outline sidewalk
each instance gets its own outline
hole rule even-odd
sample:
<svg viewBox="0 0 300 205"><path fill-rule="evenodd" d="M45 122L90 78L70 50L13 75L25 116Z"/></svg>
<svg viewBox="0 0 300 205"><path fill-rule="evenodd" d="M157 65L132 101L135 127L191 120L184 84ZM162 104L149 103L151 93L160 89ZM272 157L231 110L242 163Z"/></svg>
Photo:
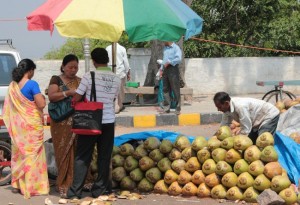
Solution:
<svg viewBox="0 0 300 205"><path fill-rule="evenodd" d="M218 123L221 121L222 113L217 111L213 101L213 95L202 95L200 96L194 96L191 102L185 101L181 108L181 114L179 115L174 114L174 111L167 114L158 114L159 106L155 105L126 105L125 110L116 115L116 124L120 126L131 127L150 127L172 125L201 125L205 124ZM239 97L250 97L260 99L264 95L260 94L250 94L248 95L239 95Z"/></svg>

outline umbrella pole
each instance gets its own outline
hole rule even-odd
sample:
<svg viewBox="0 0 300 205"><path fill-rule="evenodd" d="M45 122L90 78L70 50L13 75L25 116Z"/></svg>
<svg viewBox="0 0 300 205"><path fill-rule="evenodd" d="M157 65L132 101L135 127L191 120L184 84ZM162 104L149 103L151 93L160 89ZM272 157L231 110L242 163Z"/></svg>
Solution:
<svg viewBox="0 0 300 205"><path fill-rule="evenodd" d="M117 48L117 44L118 43L114 42L112 44L112 70L115 74L116 72L116 56Z"/></svg>
<svg viewBox="0 0 300 205"><path fill-rule="evenodd" d="M85 65L85 72L88 72L90 69L90 43L88 38L85 38L84 41L84 49Z"/></svg>

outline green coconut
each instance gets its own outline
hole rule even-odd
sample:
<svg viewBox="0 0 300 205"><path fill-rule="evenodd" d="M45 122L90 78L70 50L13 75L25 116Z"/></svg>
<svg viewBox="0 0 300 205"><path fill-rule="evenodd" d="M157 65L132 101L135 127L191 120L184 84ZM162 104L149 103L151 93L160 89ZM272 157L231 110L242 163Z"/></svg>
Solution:
<svg viewBox="0 0 300 205"><path fill-rule="evenodd" d="M278 193L283 190L289 187L290 187L291 183L291 182L288 177L287 175L276 175L278 176L274 176L271 181L271 186L270 186L272 190Z"/></svg>
<svg viewBox="0 0 300 205"><path fill-rule="evenodd" d="M244 159L249 163L253 162L254 161L259 160L261 156L261 152L259 148L255 145L253 145L249 147L245 150L244 155Z"/></svg>
<svg viewBox="0 0 300 205"><path fill-rule="evenodd" d="M112 156L113 156L120 153L120 147L114 145L113 148L112 152Z"/></svg>
<svg viewBox="0 0 300 205"><path fill-rule="evenodd" d="M118 167L119 167L123 166L125 161L124 157L119 154L117 154L113 156L111 160L113 168Z"/></svg>
<svg viewBox="0 0 300 205"><path fill-rule="evenodd" d="M275 146L268 145L270 146L266 146L262 151L260 160L261 159L264 162L274 162L278 160L278 155L274 147Z"/></svg>
<svg viewBox="0 0 300 205"><path fill-rule="evenodd" d="M202 136L197 136L193 141L191 147L192 145L192 149L197 152L205 147L207 147L207 143L208 145L206 138Z"/></svg>
<svg viewBox="0 0 300 205"><path fill-rule="evenodd" d="M239 175L240 174L244 172L247 172L249 167L249 166L245 159L239 159L239 160L235 162L233 169L235 173Z"/></svg>
<svg viewBox="0 0 300 205"><path fill-rule="evenodd" d="M176 159L178 160L174 160L171 164L171 168L178 174L183 170L184 170L184 166L186 162L182 159Z"/></svg>
<svg viewBox="0 0 300 205"><path fill-rule="evenodd" d="M219 161L216 165L216 167L215 172L219 175L223 176L225 174L229 172L232 172L232 168L231 165L224 161Z"/></svg>
<svg viewBox="0 0 300 205"><path fill-rule="evenodd" d="M201 183L198 187L197 192L197 196L201 198L211 197L209 196L211 196L211 188L204 183Z"/></svg>
<svg viewBox="0 0 300 205"><path fill-rule="evenodd" d="M184 149L181 154L182 154L181 157L183 160L188 161L188 159L190 159L192 157L196 156L196 152L191 148L193 147L188 147Z"/></svg>
<svg viewBox="0 0 300 205"><path fill-rule="evenodd" d="M160 161L163 157L164 159L164 154L159 151L161 150L157 149L152 150L149 154L149 157L155 161L156 162Z"/></svg>
<svg viewBox="0 0 300 205"><path fill-rule="evenodd" d="M242 189L246 189L252 186L254 182L254 180L252 176L247 172L245 172L241 174L238 177L238 179L237 186Z"/></svg>
<svg viewBox="0 0 300 205"><path fill-rule="evenodd" d="M138 160L131 156L127 156L125 160L124 165L125 170L129 172L133 170L139 166L139 164Z"/></svg>
<svg viewBox="0 0 300 205"><path fill-rule="evenodd" d="M186 184L185 184L182 189L182 195L185 196L195 196L197 193L197 186L191 182L190 182Z"/></svg>
<svg viewBox="0 0 300 205"><path fill-rule="evenodd" d="M252 187L250 187L246 189L243 195L244 197L244 201L251 203L256 203L257 201L257 197L259 196L259 192Z"/></svg>
<svg viewBox="0 0 300 205"><path fill-rule="evenodd" d="M276 176L278 175L282 175L283 171L283 170L279 162L270 162L266 164L265 163L264 174L270 179L271 179Z"/></svg>
<svg viewBox="0 0 300 205"><path fill-rule="evenodd" d="M172 162L166 157L165 157L159 161L157 165L161 172L165 172L170 169L171 169L171 164Z"/></svg>
<svg viewBox="0 0 300 205"><path fill-rule="evenodd" d="M230 172L226 173L222 178L221 181L224 186L230 188L236 186L238 179L238 177L236 173L232 172Z"/></svg>
<svg viewBox="0 0 300 205"><path fill-rule="evenodd" d="M288 205L293 204L297 202L297 196L294 190L290 188L287 188L279 192L279 196L286 202L284 203Z"/></svg>
<svg viewBox="0 0 300 205"><path fill-rule="evenodd" d="M221 184L221 179L219 175L218 176L215 172L213 173L212 173L206 176L205 179L205 184L211 188L215 187L216 185Z"/></svg>
<svg viewBox="0 0 300 205"><path fill-rule="evenodd" d="M200 150L197 152L197 157L200 163L203 164L206 160L211 158L211 154L209 150L206 148L204 148Z"/></svg>
<svg viewBox="0 0 300 205"><path fill-rule="evenodd" d="M126 190L134 190L136 187L136 183L128 176L125 177L121 180L120 185L121 189Z"/></svg>
<svg viewBox="0 0 300 205"><path fill-rule="evenodd" d="M274 139L273 135L269 132L265 132L261 134L261 136L260 134L256 140L256 145L260 148L265 148L267 146L271 146L269 145L273 146L274 144Z"/></svg>
<svg viewBox="0 0 300 205"><path fill-rule="evenodd" d="M144 172L139 168L135 168L137 169L132 170L129 175L131 179L137 182L141 181L144 177Z"/></svg>
<svg viewBox="0 0 300 205"><path fill-rule="evenodd" d="M154 190L154 184L150 182L147 178L144 178L138 183L137 188L140 192L150 192Z"/></svg>
<svg viewBox="0 0 300 205"><path fill-rule="evenodd" d="M208 159L203 163L202 167L202 170L204 174L209 174L214 173L216 168L216 164L214 160L212 159Z"/></svg>
<svg viewBox="0 0 300 205"><path fill-rule="evenodd" d="M225 157L225 161L231 164L233 164L240 159L242 159L242 155L241 152L238 151L232 148L233 149L228 150L226 153Z"/></svg>
<svg viewBox="0 0 300 205"><path fill-rule="evenodd" d="M179 185L180 184L176 181L174 182L169 186L168 190L168 194L172 196L177 196L181 194L182 192L182 187L183 186Z"/></svg>
<svg viewBox="0 0 300 205"><path fill-rule="evenodd" d="M223 140L227 138L232 136L231 130L229 126L223 125L225 126L221 126L218 130L216 134L217 138L222 141Z"/></svg>
<svg viewBox="0 0 300 205"><path fill-rule="evenodd" d="M215 137L210 138L207 142L208 143L207 145L209 150L212 151L215 149L220 147L221 145L221 141Z"/></svg>
<svg viewBox="0 0 300 205"><path fill-rule="evenodd" d="M159 180L154 186L154 192L156 193L163 194L167 194L168 192L168 187L169 189L168 185L163 181L165 180Z"/></svg>
<svg viewBox="0 0 300 205"><path fill-rule="evenodd" d="M243 200L244 196L243 197L243 192L239 187L235 186L233 187L232 187L229 189L228 190L226 193L226 198L229 200Z"/></svg>
<svg viewBox="0 0 300 205"><path fill-rule="evenodd" d="M217 185L211 189L211 197L215 199L224 199L226 197L226 193L227 191L226 187L221 184L220 184L218 185Z"/></svg>
<svg viewBox="0 0 300 205"><path fill-rule="evenodd" d="M180 185L185 185L187 183L191 181L192 176L188 171L184 170L182 170L179 175L177 181Z"/></svg>
<svg viewBox="0 0 300 205"><path fill-rule="evenodd" d="M257 160L253 162L249 165L248 171L251 175L256 176L261 175L259 174L263 174L265 167L264 168L264 164L261 160Z"/></svg>
<svg viewBox="0 0 300 205"><path fill-rule="evenodd" d="M181 159L181 155L182 155L180 151L176 148L173 148L168 155L168 158L172 161L179 159Z"/></svg>
<svg viewBox="0 0 300 205"><path fill-rule="evenodd" d="M139 166L142 171L146 171L151 168L155 166L155 162L149 157L147 156L142 157L139 161Z"/></svg>
<svg viewBox="0 0 300 205"><path fill-rule="evenodd" d="M172 142L170 140L164 139L163 141L162 139L161 145L160 143L159 149L161 153L166 154L170 152L172 150L173 146Z"/></svg>
<svg viewBox="0 0 300 205"><path fill-rule="evenodd" d="M120 146L120 154L123 156L127 156L132 155L133 151L134 153L134 148L131 144L127 143L126 143Z"/></svg>
<svg viewBox="0 0 300 205"><path fill-rule="evenodd" d="M160 140L156 137L148 137L144 142L143 144L145 149L151 151L155 149L158 149L161 143Z"/></svg>
<svg viewBox="0 0 300 205"><path fill-rule="evenodd" d="M246 135L238 135L234 137L234 146L233 148L237 150L241 150L243 151L245 150L252 145L253 145L253 143L251 139Z"/></svg>
<svg viewBox="0 0 300 205"><path fill-rule="evenodd" d="M211 155L215 162L224 161L227 150L226 150L222 148L217 148L213 150L211 154Z"/></svg>
<svg viewBox="0 0 300 205"><path fill-rule="evenodd" d="M192 173L201 168L201 165L198 160L197 157L191 157L191 159L190 157L186 163L185 162L184 168L185 170L190 172Z"/></svg>
<svg viewBox="0 0 300 205"><path fill-rule="evenodd" d="M220 147L225 149L228 150L232 148L233 148L234 142L234 137L229 137L225 139L221 142L221 146Z"/></svg>
<svg viewBox="0 0 300 205"><path fill-rule="evenodd" d="M125 176L126 178L126 169L125 171L124 167L117 167L113 169L112 172L112 179L118 182L121 181Z"/></svg>
<svg viewBox="0 0 300 205"><path fill-rule="evenodd" d="M183 151L186 148L191 146L191 144L188 138L189 137L183 136L178 136L175 141L174 144L175 149L176 147L179 151Z"/></svg>
<svg viewBox="0 0 300 205"><path fill-rule="evenodd" d="M148 151L145 149L143 144L139 144L141 145L137 146L135 150L132 155L134 158L139 160L140 159L145 156L148 156Z"/></svg>
<svg viewBox="0 0 300 205"><path fill-rule="evenodd" d="M166 171L164 177L164 179L165 183L170 184L172 184L175 180L176 182L178 178L178 174L171 169L170 169Z"/></svg>
<svg viewBox="0 0 300 205"><path fill-rule="evenodd" d="M153 167L146 171L145 176L148 180L149 181L154 184L162 178L162 174L160 170L156 167Z"/></svg>
<svg viewBox="0 0 300 205"><path fill-rule="evenodd" d="M205 182L205 176L202 170L198 170L194 172L192 176L191 180L194 184L199 185L204 182Z"/></svg>
<svg viewBox="0 0 300 205"><path fill-rule="evenodd" d="M261 174L257 176L254 181L253 186L256 190L261 191L266 190L264 189L269 189L271 185L271 184L270 180L263 174Z"/></svg>

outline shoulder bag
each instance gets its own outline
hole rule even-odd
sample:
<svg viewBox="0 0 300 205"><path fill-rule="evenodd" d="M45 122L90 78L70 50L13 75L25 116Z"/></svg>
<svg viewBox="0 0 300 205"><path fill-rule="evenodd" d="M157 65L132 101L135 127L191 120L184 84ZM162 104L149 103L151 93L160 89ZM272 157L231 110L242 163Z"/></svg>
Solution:
<svg viewBox="0 0 300 205"><path fill-rule="evenodd" d="M103 132L101 130L102 126L103 104L102 102L96 102L96 98L95 77L95 72L89 72L91 73L92 83L91 93L90 97L90 101L87 101L86 99L82 102L73 102L73 104L75 111L73 117L72 131L77 134L84 135L99 135Z"/></svg>
<svg viewBox="0 0 300 205"><path fill-rule="evenodd" d="M50 116L50 118L56 122L58 122L62 121L73 114L74 113L74 109L72 106L72 97L70 96L68 97L56 102L50 102L48 105L48 112ZM59 86L62 86L62 90L64 91L68 90L67 86L65 85L59 76L55 76L58 78L59 82Z"/></svg>

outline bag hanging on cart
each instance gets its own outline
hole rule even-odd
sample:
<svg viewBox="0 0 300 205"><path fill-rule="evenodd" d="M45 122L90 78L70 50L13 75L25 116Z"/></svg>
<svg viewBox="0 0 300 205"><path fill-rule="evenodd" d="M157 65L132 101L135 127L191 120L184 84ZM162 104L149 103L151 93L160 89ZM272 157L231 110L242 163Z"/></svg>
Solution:
<svg viewBox="0 0 300 205"><path fill-rule="evenodd" d="M95 77L95 73L93 72L89 72L91 73L92 81L92 86L90 98L90 102L85 99L83 102L74 102L73 104L75 111L73 116L73 120L72 131L73 132L80 135L101 135L103 108L103 103L101 102L96 102L96 98Z"/></svg>

